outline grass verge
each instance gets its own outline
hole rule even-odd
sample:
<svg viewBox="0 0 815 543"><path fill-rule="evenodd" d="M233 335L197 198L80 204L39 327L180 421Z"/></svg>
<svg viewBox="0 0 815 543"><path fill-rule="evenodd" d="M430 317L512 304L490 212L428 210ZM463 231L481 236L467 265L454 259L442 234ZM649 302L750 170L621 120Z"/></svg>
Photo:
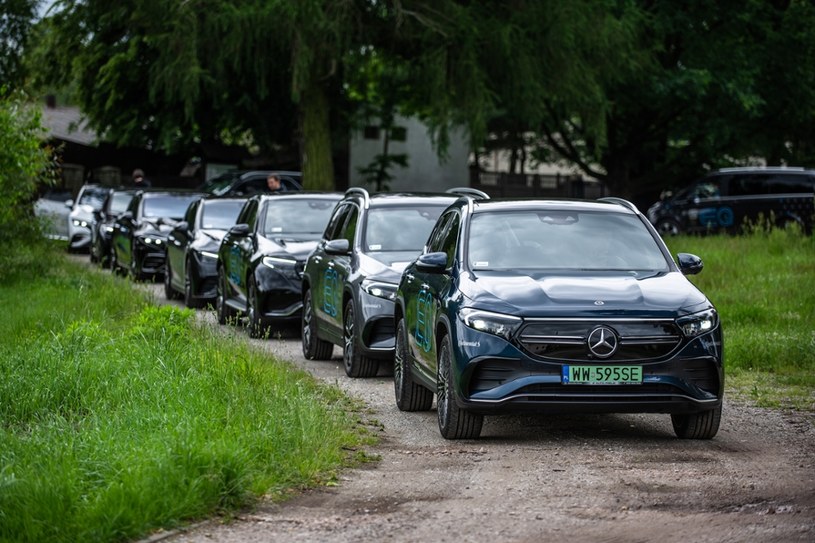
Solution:
<svg viewBox="0 0 815 543"><path fill-rule="evenodd" d="M115 541L139 538L159 528L168 528L216 513L229 514L265 496L280 497L293 488L332 483L338 468L365 459L358 447L373 440L357 416L358 410L338 389L319 384L306 373L253 351L243 342L214 336L194 323L192 311L165 307L157 308L113 278L95 274L50 253L50 267L28 277L13 277L0 285L0 303L6 310L0 325L0 467L0 541Z"/></svg>
<svg viewBox="0 0 815 543"><path fill-rule="evenodd" d="M815 410L815 236L808 237L795 230L774 229L769 231L756 229L748 235L738 236L677 237L665 239L672 252L689 252L704 258L705 268L701 275L689 277L715 304L720 314L725 338L725 357L728 392L736 397L748 398L763 406Z"/></svg>

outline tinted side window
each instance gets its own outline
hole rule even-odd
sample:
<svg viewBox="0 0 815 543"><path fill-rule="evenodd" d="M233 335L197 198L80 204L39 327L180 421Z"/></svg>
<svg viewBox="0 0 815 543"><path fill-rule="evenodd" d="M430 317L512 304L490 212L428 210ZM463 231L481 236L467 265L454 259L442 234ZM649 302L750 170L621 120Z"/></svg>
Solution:
<svg viewBox="0 0 815 543"><path fill-rule="evenodd" d="M456 213L454 213L445 232L443 237L441 250L447 254L447 266L450 267L453 263L455 259L456 251L458 240L458 236L460 228L460 216Z"/></svg>
<svg viewBox="0 0 815 543"><path fill-rule="evenodd" d="M355 206L349 206L351 209L343 229L342 234L340 237L348 240L351 247L354 247L354 240L359 214L359 209Z"/></svg>
<svg viewBox="0 0 815 543"><path fill-rule="evenodd" d="M743 196L768 194L768 181L770 176L765 174L746 174L744 175L735 175L731 180L728 192L730 196Z"/></svg>
<svg viewBox="0 0 815 543"><path fill-rule="evenodd" d="M188 208L185 214L184 220L188 223L190 229L194 228L195 226L196 213L200 205L200 200L191 204Z"/></svg>
<svg viewBox="0 0 815 543"><path fill-rule="evenodd" d="M434 228L429 237L427 245L427 253L435 252L439 252L443 251L443 244L445 231L454 213L450 212L441 217Z"/></svg>
<svg viewBox="0 0 815 543"><path fill-rule="evenodd" d="M236 224L247 224L252 228L257 216L257 212L258 204L257 200L248 200L242 209L238 217Z"/></svg>
<svg viewBox="0 0 815 543"><path fill-rule="evenodd" d="M332 240L340 238L341 229L344 224L348 214L350 212L351 206L347 204L341 204L335 209L329 221L323 236L324 240Z"/></svg>
<svg viewBox="0 0 815 543"><path fill-rule="evenodd" d="M792 193L811 193L815 192L815 177L803 175L798 175L780 174L772 177L768 182L769 193L777 194Z"/></svg>

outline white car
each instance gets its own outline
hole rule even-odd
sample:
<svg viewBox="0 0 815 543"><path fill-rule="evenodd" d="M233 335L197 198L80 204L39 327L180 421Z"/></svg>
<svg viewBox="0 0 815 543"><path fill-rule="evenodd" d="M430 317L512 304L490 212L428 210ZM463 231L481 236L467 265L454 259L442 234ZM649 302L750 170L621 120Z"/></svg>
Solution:
<svg viewBox="0 0 815 543"><path fill-rule="evenodd" d="M72 204L67 223L68 235L68 251L81 251L90 249L91 239L91 231L95 224L95 213L100 210L108 193L112 189L96 185L82 185L76 200Z"/></svg>
<svg viewBox="0 0 815 543"><path fill-rule="evenodd" d="M43 232L49 239L56 239L66 241L69 239L68 232L68 217L70 213L73 202L70 191L65 189L53 189L48 191L34 203L34 213L40 220L42 224Z"/></svg>

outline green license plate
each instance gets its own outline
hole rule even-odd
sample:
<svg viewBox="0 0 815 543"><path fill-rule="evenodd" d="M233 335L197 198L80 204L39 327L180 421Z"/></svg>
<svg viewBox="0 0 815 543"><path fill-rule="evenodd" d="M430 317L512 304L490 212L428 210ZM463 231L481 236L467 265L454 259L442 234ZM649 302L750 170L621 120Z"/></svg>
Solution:
<svg viewBox="0 0 815 543"><path fill-rule="evenodd" d="M562 368L562 384L589 384L608 385L631 384L642 384L642 366L576 366L564 365Z"/></svg>

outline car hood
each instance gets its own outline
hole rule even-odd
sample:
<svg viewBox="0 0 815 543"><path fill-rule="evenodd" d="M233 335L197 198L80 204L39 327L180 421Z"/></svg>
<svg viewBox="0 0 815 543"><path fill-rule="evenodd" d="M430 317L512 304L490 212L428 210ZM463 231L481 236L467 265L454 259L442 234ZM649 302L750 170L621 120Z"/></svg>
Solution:
<svg viewBox="0 0 815 543"><path fill-rule="evenodd" d="M155 219L143 220L136 233L138 235L147 235L147 234L166 238L171 230L175 227L176 223L175 219L161 218Z"/></svg>
<svg viewBox="0 0 815 543"><path fill-rule="evenodd" d="M267 238L258 236L258 253L262 255L287 255L294 258L298 261L305 261L306 257L317 247L318 240L314 239L278 238Z"/></svg>
<svg viewBox="0 0 815 543"><path fill-rule="evenodd" d="M364 253L360 255L360 266L364 271L365 275L370 278L395 284L399 283L402 271L412 262L416 259L419 253L415 251L395 251L393 252L369 253Z"/></svg>
<svg viewBox="0 0 815 543"><path fill-rule="evenodd" d="M192 245L195 249L208 252L217 253L220 244L227 231L220 229L201 229L196 232Z"/></svg>
<svg viewBox="0 0 815 543"><path fill-rule="evenodd" d="M652 316L675 317L699 310L707 301L706 297L679 272L640 274L611 272L563 274L543 273L522 274L515 272L496 272L488 271L462 277L462 291L474 307L528 317L537 316L557 316L565 312L573 316L607 314L636 316L643 313Z"/></svg>

